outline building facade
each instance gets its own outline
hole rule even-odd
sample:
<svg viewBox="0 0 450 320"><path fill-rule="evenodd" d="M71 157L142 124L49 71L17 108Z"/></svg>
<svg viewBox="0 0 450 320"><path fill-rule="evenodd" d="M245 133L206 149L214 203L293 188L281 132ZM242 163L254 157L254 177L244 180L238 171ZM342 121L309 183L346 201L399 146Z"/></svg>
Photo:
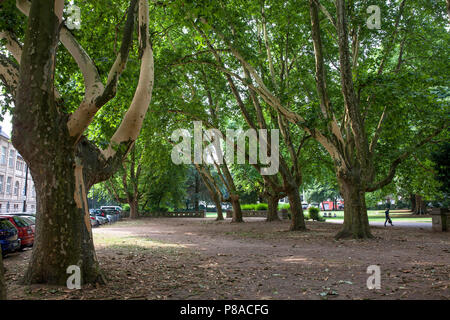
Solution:
<svg viewBox="0 0 450 320"><path fill-rule="evenodd" d="M0 129L0 213L27 212L32 213L36 213L36 194L34 184L29 170L24 160L13 146L8 135Z"/></svg>

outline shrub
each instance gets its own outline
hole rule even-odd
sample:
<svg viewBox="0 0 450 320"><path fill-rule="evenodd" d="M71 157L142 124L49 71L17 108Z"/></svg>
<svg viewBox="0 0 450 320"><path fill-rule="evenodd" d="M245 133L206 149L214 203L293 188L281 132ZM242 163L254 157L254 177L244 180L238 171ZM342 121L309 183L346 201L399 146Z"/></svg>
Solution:
<svg viewBox="0 0 450 320"><path fill-rule="evenodd" d="M167 212L169 211L168 208L164 207L161 207L153 206L150 208L150 212L154 213L155 212Z"/></svg>
<svg viewBox="0 0 450 320"><path fill-rule="evenodd" d="M278 206L278 210L284 210L282 209L289 210L290 210L290 204L288 203L284 203L286 204L279 204Z"/></svg>
<svg viewBox="0 0 450 320"><path fill-rule="evenodd" d="M395 205L395 209L405 209L409 208L409 203L405 201L399 200L398 200Z"/></svg>
<svg viewBox="0 0 450 320"><path fill-rule="evenodd" d="M260 204L256 204L255 207L256 210L268 210L268 204L264 203L258 203Z"/></svg>
<svg viewBox="0 0 450 320"><path fill-rule="evenodd" d="M124 204L123 207L123 211L130 211L130 205L128 204Z"/></svg>
<svg viewBox="0 0 450 320"><path fill-rule="evenodd" d="M311 219L314 220L318 221L320 220L319 213L319 209L315 207L310 207L308 210L308 214Z"/></svg>
<svg viewBox="0 0 450 320"><path fill-rule="evenodd" d="M241 207L242 210L268 210L268 204L264 203L259 203L257 204L242 204Z"/></svg>
<svg viewBox="0 0 450 320"><path fill-rule="evenodd" d="M255 205L253 204L242 204L241 207L242 210L255 210Z"/></svg>

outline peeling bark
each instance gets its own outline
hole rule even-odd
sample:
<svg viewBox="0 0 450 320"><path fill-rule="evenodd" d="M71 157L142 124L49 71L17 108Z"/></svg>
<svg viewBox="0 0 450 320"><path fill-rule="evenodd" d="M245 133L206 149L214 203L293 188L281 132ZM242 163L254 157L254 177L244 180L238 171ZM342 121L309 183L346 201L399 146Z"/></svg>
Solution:
<svg viewBox="0 0 450 320"><path fill-rule="evenodd" d="M344 200L344 223L340 232L336 235L336 239L342 239L349 238L358 239L373 238L370 230L365 199L365 192L361 185L361 182L357 175L355 176L350 174L344 175L341 174L338 179L341 194Z"/></svg>
<svg viewBox="0 0 450 320"><path fill-rule="evenodd" d="M219 198L217 196L214 200L217 211L217 216L216 221L220 221L224 220L223 212L222 210L222 206Z"/></svg>
<svg viewBox="0 0 450 320"><path fill-rule="evenodd" d="M230 196L230 201L232 205L233 210L232 217L232 221L230 222L239 223L244 222L242 215L242 211L240 205L239 196L234 194L233 194L231 195Z"/></svg>
<svg viewBox="0 0 450 320"><path fill-rule="evenodd" d="M280 221L280 219L278 215L278 197L270 196L267 197L268 205L268 209L266 221L268 222L275 221Z"/></svg>
<svg viewBox="0 0 450 320"><path fill-rule="evenodd" d="M290 229L288 230L293 231L302 231L306 230L306 226L303 213L303 209L302 209L300 196L297 188L293 190L290 190L287 194L290 205L290 209L292 217L291 222Z"/></svg>
<svg viewBox="0 0 450 320"><path fill-rule="evenodd" d="M76 265L81 269L82 284L91 283L101 283L105 281L99 267L93 244L86 194L94 184L106 180L116 171L133 144L140 130L142 123L124 122L131 127L128 131L134 138L125 139L117 142L113 153L105 157L99 149L85 138L71 135L67 123L70 115L62 113L56 102L54 83L55 63L63 5L63 0L54 1L33 1L25 13L30 14L20 61L20 69L18 85L9 92L15 96L15 107L13 111L13 123L12 142L28 164L36 185L37 201L36 237L29 266L23 281L28 284L41 283L65 285L68 276L66 271L69 266ZM153 69L147 66L153 64L151 47L143 53L147 56L142 63L147 74L139 79L149 83L139 83L137 87L146 92L142 95L136 92L137 100L130 108L141 113L147 110L153 84ZM148 27L148 5L146 1L140 0L140 24ZM30 4L26 1L18 0L18 6ZM4 70L0 64L0 74Z"/></svg>
<svg viewBox="0 0 450 320"><path fill-rule="evenodd" d="M131 200L129 204L130 206L130 219L137 219L139 214L139 212L138 207L139 209L138 200L135 198L131 199Z"/></svg>

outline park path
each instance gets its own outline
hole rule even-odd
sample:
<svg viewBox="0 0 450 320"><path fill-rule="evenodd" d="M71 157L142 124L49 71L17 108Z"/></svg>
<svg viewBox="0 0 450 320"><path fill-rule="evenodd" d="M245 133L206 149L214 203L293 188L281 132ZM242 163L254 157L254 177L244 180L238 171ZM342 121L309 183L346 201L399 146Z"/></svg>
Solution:
<svg viewBox="0 0 450 320"><path fill-rule="evenodd" d="M431 229L432 227L432 223L430 222L420 222L400 221L395 221L395 219L392 219L394 226L395 227L410 228ZM370 226L384 226L384 222L378 221L369 221ZM328 220L327 223L331 223L342 224L343 220L338 219L340 220ZM388 222L387 227L391 227Z"/></svg>
<svg viewBox="0 0 450 320"><path fill-rule="evenodd" d="M246 223L234 224L229 221L217 222L210 218L144 218L136 220L127 220L93 229L94 242L99 263L108 280L105 286L93 286L71 291L50 288L34 287L30 289L22 285L19 281L25 272L31 257L31 250L11 255L4 260L10 299L153 299L388 299L450 299L450 238L447 234L433 232L429 229L374 226L371 231L375 237L371 240L334 240L334 236L341 227L338 223L327 223L307 221L307 231L288 232L289 220L267 223L261 218L245 218ZM367 268L372 265L381 266L381 290L368 290L367 285Z"/></svg>
<svg viewBox="0 0 450 320"><path fill-rule="evenodd" d="M188 270L202 270L198 281L203 281L197 294L189 298L202 299L220 298L231 299L316 299L327 298L350 299L408 298L419 299L427 297L432 299L449 298L448 281L450 258L448 250L449 238L444 235L431 232L430 224L394 222L395 227L378 227L384 223L375 222L372 231L377 239L370 241L335 241L334 236L340 228L338 220L327 223L307 221L308 232L287 232L289 221L266 223L264 218L245 218L246 224L231 224L229 219L219 223L210 218L203 219L181 218L158 218L124 222L111 226L94 229L94 237L103 235L123 238L124 244L129 237L141 237L176 245L183 249L177 254L178 264L173 268ZM382 267L385 286L381 291L369 291L366 286L367 274L366 270L369 265L378 265ZM174 292L171 298L182 297L186 292ZM195 252L195 257L186 256L183 252ZM220 279L212 278L211 274L220 275Z"/></svg>

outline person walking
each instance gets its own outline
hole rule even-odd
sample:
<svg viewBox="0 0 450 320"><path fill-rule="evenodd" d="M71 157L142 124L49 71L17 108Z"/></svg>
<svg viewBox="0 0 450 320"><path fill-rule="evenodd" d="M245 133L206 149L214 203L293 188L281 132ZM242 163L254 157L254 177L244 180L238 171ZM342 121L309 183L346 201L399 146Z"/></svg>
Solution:
<svg viewBox="0 0 450 320"><path fill-rule="evenodd" d="M386 217L384 225L386 228L386 224L388 221L391 225L392 227L393 225L393 224L389 214L389 210L391 209L387 208L385 212L385 217Z"/></svg>

